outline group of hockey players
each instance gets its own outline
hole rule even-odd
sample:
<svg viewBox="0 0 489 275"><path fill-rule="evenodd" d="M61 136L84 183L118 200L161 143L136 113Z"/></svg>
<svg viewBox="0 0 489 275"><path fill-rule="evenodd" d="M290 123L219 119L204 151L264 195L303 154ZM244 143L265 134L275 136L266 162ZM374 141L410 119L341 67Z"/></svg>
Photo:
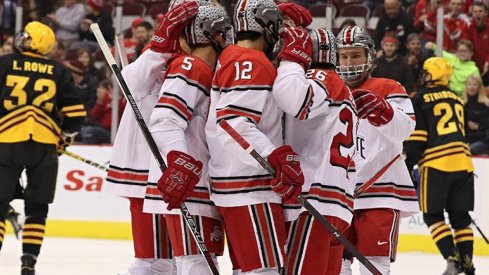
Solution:
<svg viewBox="0 0 489 275"><path fill-rule="evenodd" d="M473 208L473 169L463 137L463 107L447 88L451 68L440 58L429 59L424 67L427 90L416 95L414 108L404 88L394 80L370 77L375 53L373 40L365 29L357 26L343 28L336 37L327 29L306 29L313 19L308 10L294 3L275 4L273 0L238 0L232 22L221 7L208 0L173 0L152 40L150 47L134 62L123 69L122 73L167 167L163 173L133 115L132 105L126 106L115 141L104 191L129 199L135 257L128 274L210 274L209 266L178 208L185 203L215 265L223 253L225 238L235 274L351 274L352 257L332 234L297 201L299 194L343 235L383 274L390 274L390 265L396 258L400 218L422 211L436 243L448 263L446 274L474 274L469 210ZM23 167L28 167L29 184L25 194L27 219L24 228L23 274L32 274L42 240L48 203L52 202L54 187L53 172L38 174L57 167L56 143L67 140L79 127L79 121L84 115L76 98L69 97L70 85L63 82L65 70L46 67L46 76L31 84L24 65L33 58L41 59L46 50L27 26L23 37L32 44L22 47L23 58L2 69L2 86L15 87L2 94L0 137L0 150L11 152L13 143L20 142L18 152L36 152L43 164L39 167L4 152L0 154L1 173L9 176L8 192L0 192L2 214L6 212ZM222 127L224 123L250 144L276 171L272 176ZM420 165L420 205L409 171L416 163ZM23 88L45 93L45 97L25 96ZM449 212L455 239L444 219L444 209ZM35 134L12 130L33 124ZM408 139L407 163L398 160ZM5 232L4 214L0 219L0 246ZM467 198L461 209L456 193L465 192ZM448 190L436 200L429 198L440 189ZM52 121L57 114L51 112L63 112L64 122ZM433 126L440 136L451 137L444 141L431 135ZM371 274L366 267L360 266L360 274ZM57 90L50 94L54 81L59 81ZM455 154L458 167L448 163ZM41 195L37 182L47 185ZM31 101L25 106L20 103L27 98ZM439 186L451 181L453 187ZM44 26L34 25L46 33Z"/></svg>
<svg viewBox="0 0 489 275"><path fill-rule="evenodd" d="M394 80L369 78L374 53L374 43L367 31L359 27L344 28L336 38L331 31L323 29L306 30L312 19L309 11L297 4L289 3L276 5L272 0L242 0L237 2L233 25L221 8L203 0L182 2L177 0L171 4L147 51L123 70L123 75L140 108L161 154L169 167L162 173L137 126L130 106L126 107L118 133L104 191L131 199L130 204L136 261L130 267L130 274L209 274L207 264L178 210L180 203L185 202L213 258L223 254L225 232L234 272L243 274L351 274L351 260L342 246L297 200L299 193L338 230L348 237L382 274L388 274L391 262L395 260L400 218L418 212L416 193L404 161L397 161L366 191L354 198L354 190L367 182L373 174L402 152L403 141L409 137L415 126L413 107L403 87ZM272 165L276 172L273 177L219 125L223 120ZM361 273L369 274L365 267Z"/></svg>
<svg viewBox="0 0 489 275"><path fill-rule="evenodd" d="M404 161L395 161L403 151L403 143L414 132L416 121L413 105L404 88L394 80L370 77L375 52L373 40L365 29L356 26L342 29L336 37L327 29L306 29L312 20L309 11L294 3L275 4L272 0L239 0L236 6L233 25L221 8L206 0L192 1L175 0L171 5L146 52L123 70L124 77L135 98L152 135L168 167L163 173L151 154L147 142L138 130L130 105L126 107L118 133L104 191L129 198L136 259L129 269L130 274L208 274L208 265L178 209L181 203L186 204L213 259L223 254L225 234L235 274L351 274L352 257L331 233L297 201L300 194L332 225L350 240L382 274L390 274L390 263L395 261L400 218L419 212L418 198L409 172ZM453 243L449 253L443 254L448 263L446 274L473 273L470 228L466 221L470 207L470 199L465 210L450 216L464 246L466 261L462 261ZM224 122L272 165L276 173L272 176L220 126ZM442 218L445 201L441 198L434 215L426 209L424 217L432 230L449 229ZM426 83L437 85L440 77L449 77L449 71L430 68L426 68ZM444 156L434 153L435 163L444 162ZM419 154L409 158L414 164L422 160ZM373 183L371 179L377 170L382 173ZM366 267L361 266L361 274L370 274ZM437 90L448 90L446 83ZM436 58L432 60L437 66L441 61ZM469 169L459 177L471 174Z"/></svg>

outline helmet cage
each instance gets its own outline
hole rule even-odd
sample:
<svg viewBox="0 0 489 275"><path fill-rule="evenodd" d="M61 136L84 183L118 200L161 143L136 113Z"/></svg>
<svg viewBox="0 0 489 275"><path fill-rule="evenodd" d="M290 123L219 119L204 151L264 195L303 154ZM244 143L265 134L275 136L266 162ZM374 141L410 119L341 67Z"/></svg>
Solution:
<svg viewBox="0 0 489 275"><path fill-rule="evenodd" d="M367 58L367 62L365 64L342 66L338 63L336 70L339 76L346 82L357 82L362 80L366 78L370 73L373 67L373 62L375 55L375 46L373 41L369 33L365 29L360 27L355 26L353 27L348 27L341 30L337 37L338 54L340 49L345 48L361 48L365 49Z"/></svg>

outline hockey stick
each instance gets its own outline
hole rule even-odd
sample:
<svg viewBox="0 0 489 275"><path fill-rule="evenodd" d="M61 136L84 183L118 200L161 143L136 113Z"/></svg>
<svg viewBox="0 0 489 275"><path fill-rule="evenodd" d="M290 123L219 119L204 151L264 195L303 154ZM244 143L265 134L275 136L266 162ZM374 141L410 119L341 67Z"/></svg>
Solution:
<svg viewBox="0 0 489 275"><path fill-rule="evenodd" d="M475 222L471 217L471 222L476 228L483 238L488 245L489 243L489 241L485 235Z"/></svg>
<svg viewBox="0 0 489 275"><path fill-rule="evenodd" d="M356 188L354 192L354 197L356 198L357 197L364 192L369 188L387 171L397 160L402 158L402 154L398 154L390 161L378 171L374 174L375 175L358 188Z"/></svg>
<svg viewBox="0 0 489 275"><path fill-rule="evenodd" d="M58 149L58 153L61 153L71 157L75 159L85 163L89 165L104 171L107 172L108 170L108 168L104 165L98 163L87 159L75 153L67 151L62 149Z"/></svg>
<svg viewBox="0 0 489 275"><path fill-rule="evenodd" d="M350 253L354 256L374 275L382 275L378 269L362 254L349 242L343 234L342 234L330 223L303 197L299 194L298 200L308 212L316 218L348 251ZM226 120L221 120L218 124L247 152L271 175L275 177L275 171L271 164L266 160L253 148L251 144L246 141Z"/></svg>
<svg viewBox="0 0 489 275"><path fill-rule="evenodd" d="M125 49L123 40L124 38L124 34L122 33L118 33L120 34L115 35L115 43L121 63L121 67L123 68L129 64L129 63Z"/></svg>
<svg viewBox="0 0 489 275"><path fill-rule="evenodd" d="M161 172L164 172L167 168L155 142L153 138L133 97L109 48L103 36L97 23L89 25L93 32L104 55L106 60L115 76L120 87L132 109L136 120L143 135L153 155L158 163ZM213 275L218 275L219 273L215 264L207 248L204 243L202 236L198 230L194 220L191 216L184 202L180 206L180 210L183 217L195 240L200 251L205 258L208 265Z"/></svg>

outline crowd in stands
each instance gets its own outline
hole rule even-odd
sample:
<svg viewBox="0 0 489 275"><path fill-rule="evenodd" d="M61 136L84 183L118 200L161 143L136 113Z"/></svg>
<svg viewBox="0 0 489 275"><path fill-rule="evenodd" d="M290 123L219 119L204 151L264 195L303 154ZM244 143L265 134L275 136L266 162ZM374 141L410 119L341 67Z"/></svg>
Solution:
<svg viewBox="0 0 489 275"><path fill-rule="evenodd" d="M466 124L468 138L473 154L489 154L489 38L489 19L488 14L489 0L370 0L366 1L352 0L302 0L297 1L310 9L314 15L333 4L335 20L342 18L333 31L337 31L343 27L363 22L374 38L377 49L377 56L373 76L391 78L400 82L409 93L416 93L423 63L428 57L433 56L436 49L436 10L442 4L444 8L443 29L443 56L454 66L454 74L450 82L450 87L463 98L467 105ZM114 35L114 6L116 1L106 0L67 0L59 1L23 1L35 7L25 6L27 21L34 19L48 23L56 32L58 44L50 57L64 63L72 72L78 89L85 97L85 107L90 114L79 138L81 142L98 143L110 143L110 104L105 105L111 97L110 70L106 66L101 53L93 35L89 30L89 25L94 22L98 22L108 43L113 43ZM125 38L123 42L129 61L136 60L151 37L153 28L167 7L168 1L143 0L139 1L131 0L141 5L146 5L145 10L151 10L151 6L164 4L162 10L143 14L132 21L131 26L123 32ZM0 54L10 53L13 49L13 19L16 13L12 11L13 1L5 0L1 9L2 13L1 26L2 32ZM367 11L364 20L355 20L355 14L351 17L345 16L345 6L351 12L355 6ZM221 0L221 3L232 16L235 0ZM289 0L276 0L281 3Z"/></svg>

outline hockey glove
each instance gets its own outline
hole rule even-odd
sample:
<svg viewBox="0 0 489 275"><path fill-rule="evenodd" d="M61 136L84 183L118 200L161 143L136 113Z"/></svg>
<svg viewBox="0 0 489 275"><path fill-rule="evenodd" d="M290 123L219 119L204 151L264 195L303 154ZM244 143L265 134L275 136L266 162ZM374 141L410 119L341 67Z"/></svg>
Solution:
<svg viewBox="0 0 489 275"><path fill-rule="evenodd" d="M186 1L176 6L165 14L158 28L152 37L150 50L161 53L176 53L181 51L179 43L179 38L181 33L186 26L190 24L197 14L198 9L198 5L196 1Z"/></svg>
<svg viewBox="0 0 489 275"><path fill-rule="evenodd" d="M294 3L282 3L277 5L281 12L284 18L287 17L295 24L295 26L306 28L312 23L312 16L309 10L302 6ZM294 27L293 25L284 20L284 24L289 27Z"/></svg>
<svg viewBox="0 0 489 275"><path fill-rule="evenodd" d="M302 186L304 183L304 176L300 166L299 157L292 149L289 145L276 148L268 157L268 160L275 170L275 178L271 182L272 190L285 199L295 199L300 194Z"/></svg>
<svg viewBox="0 0 489 275"><path fill-rule="evenodd" d="M60 139L59 139L57 147L58 155L62 155L62 151L65 151L67 147L73 144L76 136L77 132L71 133L67 133L63 132L61 135Z"/></svg>
<svg viewBox="0 0 489 275"><path fill-rule="evenodd" d="M201 161L196 160L191 156L185 153L174 150L168 153L167 159L168 167L158 181L157 188L160 192L164 201L168 204L167 209L170 210L180 207L178 206L187 199L198 182L200 177L203 165Z"/></svg>
<svg viewBox="0 0 489 275"><path fill-rule="evenodd" d="M367 90L357 89L352 92L355 102L357 109L359 119L367 119L373 126L378 127L386 124L392 120L394 112L390 104L382 97Z"/></svg>
<svg viewBox="0 0 489 275"><path fill-rule="evenodd" d="M283 49L278 56L279 61L283 59L295 62L303 65L305 70L307 70L311 64L312 47L312 43L311 39L306 31L300 28L285 27L281 32L281 36L283 40L285 45Z"/></svg>

